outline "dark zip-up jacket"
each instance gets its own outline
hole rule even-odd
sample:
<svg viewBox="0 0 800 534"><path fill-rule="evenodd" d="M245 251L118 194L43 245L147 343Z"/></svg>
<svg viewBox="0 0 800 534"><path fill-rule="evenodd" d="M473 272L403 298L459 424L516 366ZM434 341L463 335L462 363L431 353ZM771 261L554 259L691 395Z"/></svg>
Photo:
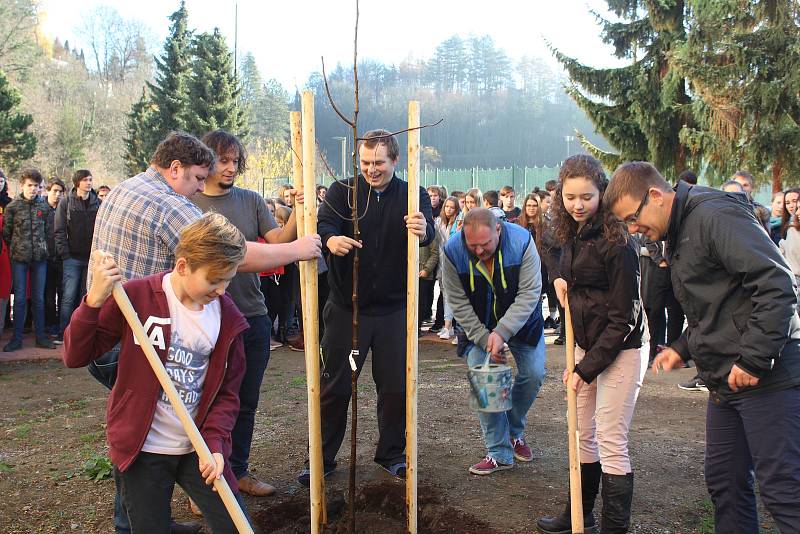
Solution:
<svg viewBox="0 0 800 534"><path fill-rule="evenodd" d="M45 201L37 195L32 199L27 201L21 193L5 208L4 217L3 237L9 248L11 262L29 263L35 261L46 260L48 256L46 236L47 232L47 211L49 207Z"/></svg>
<svg viewBox="0 0 800 534"><path fill-rule="evenodd" d="M797 315L796 284L792 271L754 214L752 205L745 196L678 182L666 238L667 259L670 266L674 293L687 316L688 328L672 347L685 359L693 359L705 384L722 398L738 398L800 385L800 320ZM758 385L733 392L726 383L733 363L760 379Z"/></svg>
<svg viewBox="0 0 800 534"><path fill-rule="evenodd" d="M385 190L378 195L359 174L358 209L362 247L359 252L359 312L368 315L384 315L406 308L407 237L408 232L404 218L407 214L408 185L395 175ZM349 178L345 183L333 182L318 213L318 230L324 248L331 237L341 235L353 238L353 227L349 202L353 180ZM352 284L353 252L343 256L330 255L328 277L330 289L329 299L340 307L352 309ZM426 219L426 236L420 239L420 246L428 245L435 237L430 200L425 188L419 187L420 211Z"/></svg>
<svg viewBox="0 0 800 534"><path fill-rule="evenodd" d="M463 231L459 231L445 245L442 261L444 292L459 325L458 334L459 342L457 351L460 356L464 356L472 343L485 350L490 332L495 331L506 341L513 340L536 346L543 333L543 321L541 309L541 293L542 287L540 259L534 243L528 231L518 225L504 222L501 227L501 233L494 257L491 277L482 262L468 251Z"/></svg>
<svg viewBox="0 0 800 534"><path fill-rule="evenodd" d="M622 350L641 347L644 329L643 312L639 291L640 272L638 247L631 236L624 245L610 242L602 235L602 224L598 221L590 221L585 224L574 238L563 246L559 269L560 275L568 284L568 298L576 343L587 352L575 369L585 382L590 383L610 365Z"/></svg>
<svg viewBox="0 0 800 534"><path fill-rule="evenodd" d="M55 223L55 241L58 254L61 259L71 258L83 261L89 261L94 230L95 222L100 205L100 201L93 189L89 194L88 198L84 200L73 190L59 202L56 210Z"/></svg>
<svg viewBox="0 0 800 534"><path fill-rule="evenodd" d="M161 392L161 386L114 299L110 297L100 309L88 306L85 299L75 311L65 332L63 360L70 368L86 366L119 343L118 375L107 404L107 437L111 460L120 471L126 471L139 454L149 432ZM228 295L220 296L221 320L217 342L211 354L195 421L201 434L212 453L222 453L225 460L224 475L233 491L237 490L237 482L230 466L231 439L230 434L239 413L239 389L245 370L242 334L249 326ZM143 278L129 281L123 286L146 329L154 326L162 329L162 342L154 345L161 361L166 363L171 335L169 306L161 283L167 271Z"/></svg>
<svg viewBox="0 0 800 534"><path fill-rule="evenodd" d="M46 208L46 238L48 254L48 261L55 261L58 257L55 244L54 233L56 208L52 206L47 201L45 202Z"/></svg>

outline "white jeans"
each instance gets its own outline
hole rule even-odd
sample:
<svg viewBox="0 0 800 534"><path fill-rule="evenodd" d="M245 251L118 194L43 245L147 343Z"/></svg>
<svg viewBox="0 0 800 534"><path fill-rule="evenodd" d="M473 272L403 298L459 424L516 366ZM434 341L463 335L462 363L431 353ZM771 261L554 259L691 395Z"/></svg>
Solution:
<svg viewBox="0 0 800 534"><path fill-rule="evenodd" d="M647 368L649 346L646 342L641 348L627 349L620 352L612 364L608 367L590 384L583 384L578 392L577 409L580 443L580 463L601 462L603 472L616 475L623 475L632 472L628 452L628 435L638 394ZM586 352L576 344L575 355L576 364L582 360Z"/></svg>

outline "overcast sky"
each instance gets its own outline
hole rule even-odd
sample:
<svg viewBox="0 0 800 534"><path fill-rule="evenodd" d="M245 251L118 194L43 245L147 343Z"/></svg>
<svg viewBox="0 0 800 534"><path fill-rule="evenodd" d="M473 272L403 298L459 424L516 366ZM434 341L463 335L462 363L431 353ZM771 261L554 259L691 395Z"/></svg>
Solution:
<svg viewBox="0 0 800 534"><path fill-rule="evenodd" d="M384 0L361 0L358 56L377 60L389 64L397 64L410 55L419 58L429 58L437 44L456 33L462 36L487 34L515 60L525 55L553 58L544 44L546 39L563 51L595 66L618 66L610 47L600 41L598 27L590 9L605 13L605 1L595 0L419 0L392 2ZM355 0L302 0L286 1L264 0L186 0L191 28L207 32L218 26L232 49L234 43L235 7L238 2L238 53L253 52L264 78L276 78L289 90L302 86L311 72L320 69L320 55L331 68L338 62L352 64ZM108 5L117 9L123 17L139 19L149 26L159 42L163 42L169 27L168 16L178 8L179 1L151 0L42 0L41 6L45 16L44 27L51 37L58 37L80 47L85 44L78 30L83 16L97 6Z"/></svg>

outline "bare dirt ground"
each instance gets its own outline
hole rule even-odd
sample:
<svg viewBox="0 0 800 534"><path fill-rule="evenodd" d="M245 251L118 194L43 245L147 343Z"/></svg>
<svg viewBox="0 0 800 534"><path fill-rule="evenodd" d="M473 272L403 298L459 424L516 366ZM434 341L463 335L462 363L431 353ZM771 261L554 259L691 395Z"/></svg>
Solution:
<svg viewBox="0 0 800 534"><path fill-rule="evenodd" d="M471 476L466 469L485 454L477 418L468 408L465 367L450 344L420 343L419 408L419 478L420 532L496 533L534 532L536 517L561 510L567 486L567 459L564 391L558 379L563 371L564 348L548 345L548 377L530 414L527 435L535 450L535 460L489 477ZM0 533L112 532L113 480L87 480L86 473L101 474L107 467L103 459L105 452L104 418L106 391L82 369L69 370L56 360L0 363ZM674 384L692 377L692 369L657 376L647 373L634 418L630 446L635 475L632 533L713 533L710 508L702 477L706 393L680 391ZM294 480L305 460L306 428L306 392L303 355L281 348L273 352L264 382L251 459L252 470L278 487L278 497L246 499L249 512L263 532L306 532L308 492ZM374 385L368 368L360 381L358 532L381 533L403 532L403 487L371 462L377 438ZM339 454L339 470L327 481L329 518L334 523L346 510L348 439ZM177 489L172 503L175 517L190 520L185 496ZM772 531L769 519L764 518L764 532Z"/></svg>

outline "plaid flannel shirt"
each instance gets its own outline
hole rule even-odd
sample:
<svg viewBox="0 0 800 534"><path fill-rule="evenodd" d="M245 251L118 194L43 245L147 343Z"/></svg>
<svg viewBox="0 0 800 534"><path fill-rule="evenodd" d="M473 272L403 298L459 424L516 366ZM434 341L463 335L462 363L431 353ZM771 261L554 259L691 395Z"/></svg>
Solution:
<svg viewBox="0 0 800 534"><path fill-rule="evenodd" d="M146 171L126 180L112 190L101 204L97 216L92 244L92 251L99 249L111 255L115 260L125 281L150 275L173 268L175 260L174 251L178 243L180 231L187 225L202 217L202 211L186 197L175 192L160 173L150 166ZM91 285L92 263L90 258L87 280L87 287Z"/></svg>

